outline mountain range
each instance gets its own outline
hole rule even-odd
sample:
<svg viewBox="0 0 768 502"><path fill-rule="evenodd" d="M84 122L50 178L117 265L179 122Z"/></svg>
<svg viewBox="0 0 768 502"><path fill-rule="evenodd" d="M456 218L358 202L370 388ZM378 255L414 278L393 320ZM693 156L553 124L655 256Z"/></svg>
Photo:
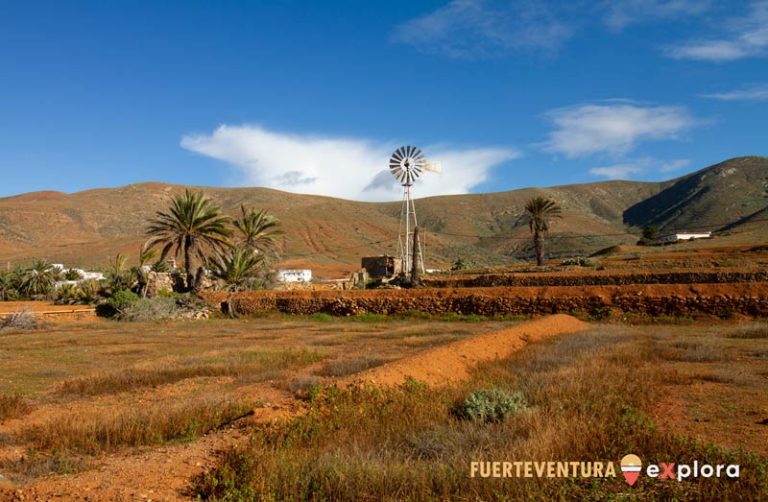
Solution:
<svg viewBox="0 0 768 502"><path fill-rule="evenodd" d="M415 200L419 221L424 239L427 266L444 266L459 258L478 265L501 264L532 256L530 235L523 208L526 201L537 195L553 198L563 209L562 218L553 222L547 249L551 257L585 255L610 245L635 243L643 226L655 225L662 234L684 230L713 230L721 242L764 242L768 233L768 157L738 157L665 182L609 181L542 188L530 188L494 193L441 196ZM0 263L26 262L35 257L87 268L102 268L117 251L136 259L148 218L167 207L170 196L184 191L183 186L152 182L113 188L95 189L69 194L51 191L34 192L0 199ZM369 203L319 196L295 194L264 188L193 187L206 193L227 213L234 215L241 204L267 209L281 220L285 234L279 242L284 267L313 267L325 275L337 275L358 269L361 255L396 254L401 202Z"/></svg>

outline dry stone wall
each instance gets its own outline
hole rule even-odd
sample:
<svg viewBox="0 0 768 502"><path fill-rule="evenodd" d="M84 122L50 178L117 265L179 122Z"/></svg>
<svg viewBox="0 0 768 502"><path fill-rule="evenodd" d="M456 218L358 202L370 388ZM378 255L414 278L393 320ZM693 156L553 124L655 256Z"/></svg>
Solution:
<svg viewBox="0 0 768 502"><path fill-rule="evenodd" d="M599 286L565 287L511 287L396 290L284 292L266 291L231 294L220 292L202 293L203 299L213 307L226 312L233 310L239 314L255 314L273 312L292 314L326 313L338 316L358 315L368 313L389 315L413 312L439 314L516 315L567 313L577 311L602 314L607 309L649 315L697 315L704 314L724 316L740 314L758 317L768 317L768 282L724 284Z"/></svg>
<svg viewBox="0 0 768 502"><path fill-rule="evenodd" d="M567 274L537 275L494 274L480 275L473 277L452 277L448 276L425 278L421 281L425 286L441 288L451 287L455 288L509 286L513 287L518 286L530 287L535 286L596 286L642 284L711 284L768 281L768 272L732 272L713 271L715 272L674 272L652 273L631 273L617 274L613 272L571 275Z"/></svg>

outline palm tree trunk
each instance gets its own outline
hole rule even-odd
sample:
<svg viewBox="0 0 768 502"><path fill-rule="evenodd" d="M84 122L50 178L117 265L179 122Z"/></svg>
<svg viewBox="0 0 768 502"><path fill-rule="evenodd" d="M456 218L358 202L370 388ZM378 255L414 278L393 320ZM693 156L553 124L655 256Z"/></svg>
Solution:
<svg viewBox="0 0 768 502"><path fill-rule="evenodd" d="M541 266L544 265L544 240L543 236L541 232L535 229L534 236L534 244L535 252L536 256L537 266Z"/></svg>
<svg viewBox="0 0 768 502"><path fill-rule="evenodd" d="M187 283L186 285L189 290L194 289L194 278L195 280L194 269L192 259L193 250L192 249L193 245L191 237L187 236L185 239L185 243L184 253Z"/></svg>

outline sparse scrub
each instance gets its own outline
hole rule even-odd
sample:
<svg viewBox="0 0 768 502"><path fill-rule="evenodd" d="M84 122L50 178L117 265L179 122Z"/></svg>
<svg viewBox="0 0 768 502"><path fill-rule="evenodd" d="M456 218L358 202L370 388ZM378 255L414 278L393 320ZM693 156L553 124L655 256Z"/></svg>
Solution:
<svg viewBox="0 0 768 502"><path fill-rule="evenodd" d="M32 406L30 404L24 397L19 394L13 393L0 393L0 423L7 420L24 416L32 410Z"/></svg>
<svg viewBox="0 0 768 502"><path fill-rule="evenodd" d="M171 367L146 369L142 368L133 368L111 373L80 377L63 382L56 392L61 395L79 395L84 396L116 393L134 389L169 384L192 378L207 377L232 376L246 378L250 381L258 381L274 375L274 371L302 366L319 360L323 357L316 352L302 350L275 351L244 352L212 361L186 361L186 364L176 364Z"/></svg>
<svg viewBox="0 0 768 502"><path fill-rule="evenodd" d="M27 309L4 316L0 316L0 330L4 329L27 330L37 329L40 325L37 317Z"/></svg>
<svg viewBox="0 0 768 502"><path fill-rule="evenodd" d="M718 351L712 344L705 344L698 342L693 342L681 341L672 343L666 348L662 348L659 354L662 358L670 361L693 362L711 362L725 359L727 357Z"/></svg>
<svg viewBox="0 0 768 502"><path fill-rule="evenodd" d="M191 440L241 416L253 408L255 403L236 402L207 399L175 405L163 404L110 414L102 410L90 414L72 413L53 419L46 423L29 427L22 432L23 437L38 449L45 451L74 451L89 454L96 454L109 451L113 451L122 447L161 444L175 440Z"/></svg>
<svg viewBox="0 0 768 502"><path fill-rule="evenodd" d="M581 335L578 344L566 343L569 336L530 346L509 360L487 364L477 370L473 380L458 388L430 389L420 385L385 389L371 387L327 388L309 404L308 414L283 424L258 429L249 442L224 452L215 468L197 478L194 491L204 500L292 500L317 499L396 500L407 496L410 500L461 499L469 494L480 500L610 500L627 489L622 479L564 479L539 480L522 478L488 479L470 478L468 460L523 459L571 460L577 458L618 462L629 450L649 460L671 458L687 463L703 458L712 463L740 463L742 477L736 482L713 478L704 483L662 483L642 480L631 489L638 500L765 498L766 460L753 454L732 453L659 430L643 410L653 406L667 382L667 366L649 365L659 342L629 334L610 336L600 330ZM455 419L450 412L452 404L476 388L519 389L531 407L526 413L514 413L506 421L489 423ZM560 361L547 371L531 372L527 369L543 356Z"/></svg>
<svg viewBox="0 0 768 502"><path fill-rule="evenodd" d="M749 383L749 379L735 371L714 371L710 372L696 373L692 375L692 379L709 382L725 384L742 385Z"/></svg>
<svg viewBox="0 0 768 502"><path fill-rule="evenodd" d="M589 258L579 257L571 258L565 260L560 263L561 266L568 266L589 267L595 267L595 262Z"/></svg>
<svg viewBox="0 0 768 502"><path fill-rule="evenodd" d="M768 339L768 324L758 324L752 326L741 328L726 335L728 338L745 339Z"/></svg>
<svg viewBox="0 0 768 502"><path fill-rule="evenodd" d="M137 298L137 300L123 308L116 316L117 320L130 322L155 321L167 320L176 318L180 310L175 299L171 298L158 296L153 298Z"/></svg>
<svg viewBox="0 0 768 502"><path fill-rule="evenodd" d="M323 368L318 371L318 374L324 376L338 377L358 373L382 364L387 361L379 358L362 357L358 358L345 358L327 363Z"/></svg>
<svg viewBox="0 0 768 502"><path fill-rule="evenodd" d="M473 392L461 403L453 408L452 413L459 418L472 421L487 422L501 422L517 412L527 409L527 404L523 395L521 392L510 393L498 388L484 389Z"/></svg>
<svg viewBox="0 0 768 502"><path fill-rule="evenodd" d="M43 453L33 449L18 461L6 460L0 462L0 471L11 472L16 476L21 476L25 478L33 478L49 474L57 474L61 475L72 474L87 470L93 466L85 459L78 455L67 452L63 452Z"/></svg>
<svg viewBox="0 0 768 502"><path fill-rule="evenodd" d="M301 398L315 399L321 390L322 386L317 378L312 376L302 375L290 381L287 385L287 389L296 397Z"/></svg>

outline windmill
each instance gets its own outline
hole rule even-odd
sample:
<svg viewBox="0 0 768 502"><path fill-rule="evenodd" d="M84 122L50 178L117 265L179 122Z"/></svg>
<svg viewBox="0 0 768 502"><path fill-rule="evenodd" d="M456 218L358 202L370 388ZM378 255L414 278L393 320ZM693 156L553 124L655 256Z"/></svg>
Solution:
<svg viewBox="0 0 768 502"><path fill-rule="evenodd" d="M400 226L398 238L401 262L404 271L411 271L415 254L418 259L417 267L424 273L423 255L421 241L418 244L418 252L415 253L413 234L418 224L414 203L411 197L411 188L420 175L424 172L440 172L440 164L428 162L419 148L412 146L400 146L392 155L389 162L389 169L392 174L401 184L403 188L403 202L401 211Z"/></svg>

